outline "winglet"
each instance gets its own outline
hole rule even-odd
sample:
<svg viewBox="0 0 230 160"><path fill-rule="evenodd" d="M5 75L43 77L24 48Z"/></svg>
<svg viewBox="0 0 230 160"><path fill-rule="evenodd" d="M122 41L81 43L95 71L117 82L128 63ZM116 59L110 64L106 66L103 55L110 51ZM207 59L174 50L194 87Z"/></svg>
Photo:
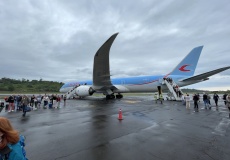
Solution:
<svg viewBox="0 0 230 160"><path fill-rule="evenodd" d="M195 70L200 56L201 52L203 48L203 46L199 46L197 47L192 49L186 57L178 64L170 74L171 75L179 75L190 76L194 75Z"/></svg>
<svg viewBox="0 0 230 160"><path fill-rule="evenodd" d="M94 61L93 76L93 85L96 86L111 86L112 84L110 78L111 77L106 75L110 75L109 55L110 49L115 39L118 34L119 33L115 33L99 48L94 57Z"/></svg>

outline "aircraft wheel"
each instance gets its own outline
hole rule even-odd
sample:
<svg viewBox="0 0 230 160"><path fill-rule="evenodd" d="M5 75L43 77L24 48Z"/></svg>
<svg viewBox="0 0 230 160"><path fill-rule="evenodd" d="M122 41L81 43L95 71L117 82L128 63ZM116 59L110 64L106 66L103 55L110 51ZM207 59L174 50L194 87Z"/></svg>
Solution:
<svg viewBox="0 0 230 160"><path fill-rule="evenodd" d="M112 94L111 96L110 94L110 98L113 99L116 97Z"/></svg>
<svg viewBox="0 0 230 160"><path fill-rule="evenodd" d="M119 99L123 98L123 95L119 94L115 96L117 97L115 98Z"/></svg>

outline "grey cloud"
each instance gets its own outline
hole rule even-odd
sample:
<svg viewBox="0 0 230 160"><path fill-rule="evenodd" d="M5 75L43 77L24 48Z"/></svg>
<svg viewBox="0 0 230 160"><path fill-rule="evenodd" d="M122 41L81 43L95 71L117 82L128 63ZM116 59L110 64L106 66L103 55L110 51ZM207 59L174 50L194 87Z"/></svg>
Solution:
<svg viewBox="0 0 230 160"><path fill-rule="evenodd" d="M130 0L126 1L86 1L82 0L76 1L55 1L51 2L43 0L39 1L19 1L9 0L0 2L0 49L1 59L0 76L19 79L23 78L34 79L55 80L64 82L75 79L79 80L92 79L93 59L96 52L103 43L114 33L119 32L119 34L114 42L110 51L110 69L113 77L145 75L154 74L167 74L185 57L192 48L202 45L204 46L197 68L196 74L206 72L221 67L229 66L230 19L228 18L230 13L229 9L230 3L226 0L216 2L212 0L207 3L206 1L177 1L173 0L167 1L152 1L150 0L134 2ZM192 87L211 87L216 83L220 86L218 82L228 85L227 81L221 78L211 77L211 81L191 86ZM229 80L230 69L217 75Z"/></svg>

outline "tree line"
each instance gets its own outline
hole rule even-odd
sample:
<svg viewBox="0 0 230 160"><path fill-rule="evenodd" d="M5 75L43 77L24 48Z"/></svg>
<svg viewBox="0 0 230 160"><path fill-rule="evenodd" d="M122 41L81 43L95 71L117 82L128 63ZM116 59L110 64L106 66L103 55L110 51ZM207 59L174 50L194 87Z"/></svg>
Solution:
<svg viewBox="0 0 230 160"><path fill-rule="evenodd" d="M59 92L60 87L64 84L61 82L49 81L45 81L41 79L39 80L30 80L23 78L20 80L19 78L18 80L14 79L6 78L5 77L0 79L0 92L14 92L21 93L28 92L26 93L33 92Z"/></svg>

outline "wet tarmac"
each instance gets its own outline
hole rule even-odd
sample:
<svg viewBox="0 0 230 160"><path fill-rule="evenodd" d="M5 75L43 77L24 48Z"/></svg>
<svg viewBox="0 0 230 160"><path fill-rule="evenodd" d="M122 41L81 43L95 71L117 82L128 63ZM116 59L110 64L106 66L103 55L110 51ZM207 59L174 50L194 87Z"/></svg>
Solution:
<svg viewBox="0 0 230 160"><path fill-rule="evenodd" d="M195 159L200 160L230 160L230 155L229 151L230 145L230 120L228 116L228 111L221 100L218 112L211 101L213 108L205 111L203 103L199 103L200 111L195 113L191 102L191 110L186 110L184 105L180 102L170 101L164 101L164 104L155 104L152 96L131 96L118 100L107 100L100 98L91 98L83 100L68 100L66 106L59 109L41 109L27 113L25 118L21 117L21 112L8 113L3 111L0 114L10 119L14 127L26 136L26 148L28 160L130 160L191 160ZM119 109L122 109L123 120L119 122L118 117Z"/></svg>

